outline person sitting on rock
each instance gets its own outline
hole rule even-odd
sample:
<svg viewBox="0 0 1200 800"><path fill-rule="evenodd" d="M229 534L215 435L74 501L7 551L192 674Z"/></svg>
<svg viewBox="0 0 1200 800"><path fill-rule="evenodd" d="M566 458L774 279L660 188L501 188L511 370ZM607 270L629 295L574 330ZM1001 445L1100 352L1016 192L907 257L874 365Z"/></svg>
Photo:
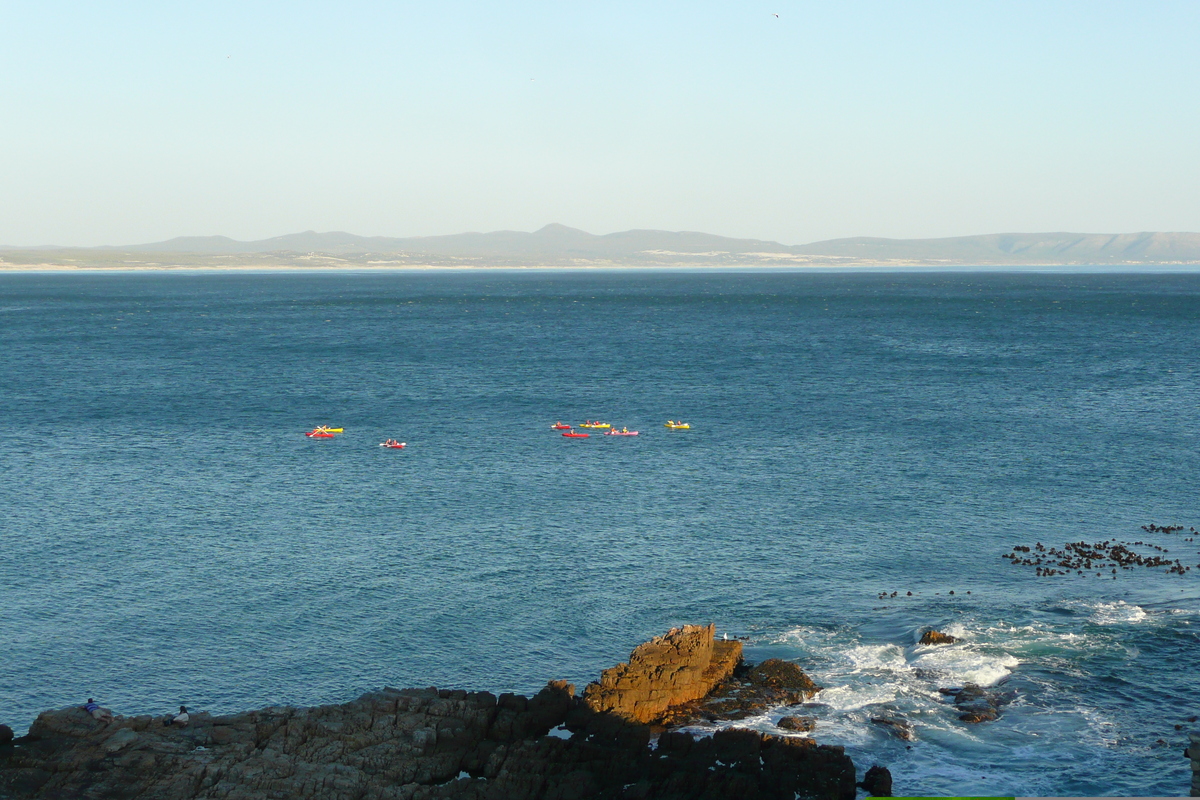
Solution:
<svg viewBox="0 0 1200 800"><path fill-rule="evenodd" d="M190 720L190 716L186 707L181 705L179 713L168 717L164 721L164 726L186 727Z"/></svg>
<svg viewBox="0 0 1200 800"><path fill-rule="evenodd" d="M114 716L110 709L100 707L92 698L88 698L87 703L82 708L87 712L95 719L106 724L112 723Z"/></svg>

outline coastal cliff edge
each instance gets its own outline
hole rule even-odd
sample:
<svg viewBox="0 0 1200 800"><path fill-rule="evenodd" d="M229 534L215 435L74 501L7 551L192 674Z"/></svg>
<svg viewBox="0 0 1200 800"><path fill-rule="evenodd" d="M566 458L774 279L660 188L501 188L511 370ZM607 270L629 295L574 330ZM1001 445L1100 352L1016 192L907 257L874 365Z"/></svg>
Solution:
<svg viewBox="0 0 1200 800"><path fill-rule="evenodd" d="M7 800L74 798L159 798L163 800L287 798L345 800L421 800L440 798L479 800L570 800L574 798L855 798L855 767L841 747L818 745L808 737L767 735L730 727L703 739L674 729L693 720L735 719L758 709L802 700L818 689L796 665L771 659L752 670L743 663L740 642L715 641L712 625L677 628L634 649L628 662L607 670L578 697L572 684L554 680L532 697L441 689L381 689L344 704L307 708L275 707L231 715L191 714L185 727L148 716L118 717L106 725L78 706L41 713L26 736L0 746L0 798Z"/></svg>

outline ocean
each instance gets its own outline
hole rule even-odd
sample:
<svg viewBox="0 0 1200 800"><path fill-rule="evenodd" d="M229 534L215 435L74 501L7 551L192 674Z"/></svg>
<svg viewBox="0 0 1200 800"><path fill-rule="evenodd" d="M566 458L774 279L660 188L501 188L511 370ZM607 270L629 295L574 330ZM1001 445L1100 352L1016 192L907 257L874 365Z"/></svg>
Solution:
<svg viewBox="0 0 1200 800"><path fill-rule="evenodd" d="M883 763L905 795L1184 795L1191 775L1181 751L1200 707L1200 545L1185 528L1200 524L1200 274L929 272L479 271L456 272L0 273L0 634L0 720L22 733L40 710L96 699L120 713L163 713L179 705L221 713L270 705L343 702L384 684L534 692L552 678L586 684L644 640L682 623L716 623L719 635L745 637L748 659L793 658L825 689L802 712L817 717L816 740L845 746L860 769ZM1004 557L1015 547L1111 540L1155 544L1190 571L1097 569L1045 577ZM1012 695L997 721L968 725L939 690L973 681ZM566 440L550 424L601 418L640 435ZM871 717L908 719L917 738L903 742ZM928 626L960 638L951 646L918 646ZM782 709L737 724L773 732ZM318 423L346 429L331 441L302 435ZM1184 524L1184 532L1146 533L1148 524ZM378 447L389 436L409 443L401 452ZM666 430L666 419L689 421L691 431Z"/></svg>

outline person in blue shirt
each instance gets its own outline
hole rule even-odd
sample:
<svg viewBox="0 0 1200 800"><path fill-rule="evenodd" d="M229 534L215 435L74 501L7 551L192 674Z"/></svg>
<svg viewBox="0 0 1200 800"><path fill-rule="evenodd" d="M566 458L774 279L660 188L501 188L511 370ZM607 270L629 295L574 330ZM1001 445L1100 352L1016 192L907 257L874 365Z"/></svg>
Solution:
<svg viewBox="0 0 1200 800"><path fill-rule="evenodd" d="M110 709L100 707L92 698L88 698L87 702L82 708L91 715L95 719L106 724L112 723L114 716Z"/></svg>

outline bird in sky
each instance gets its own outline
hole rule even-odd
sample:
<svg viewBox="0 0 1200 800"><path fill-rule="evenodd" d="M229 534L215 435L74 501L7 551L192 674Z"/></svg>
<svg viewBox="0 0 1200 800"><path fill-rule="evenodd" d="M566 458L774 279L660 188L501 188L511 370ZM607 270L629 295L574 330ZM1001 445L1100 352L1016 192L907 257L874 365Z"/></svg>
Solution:
<svg viewBox="0 0 1200 800"><path fill-rule="evenodd" d="M772 15L776 18L779 18L779 14L777 13L776 13Z"/></svg>

